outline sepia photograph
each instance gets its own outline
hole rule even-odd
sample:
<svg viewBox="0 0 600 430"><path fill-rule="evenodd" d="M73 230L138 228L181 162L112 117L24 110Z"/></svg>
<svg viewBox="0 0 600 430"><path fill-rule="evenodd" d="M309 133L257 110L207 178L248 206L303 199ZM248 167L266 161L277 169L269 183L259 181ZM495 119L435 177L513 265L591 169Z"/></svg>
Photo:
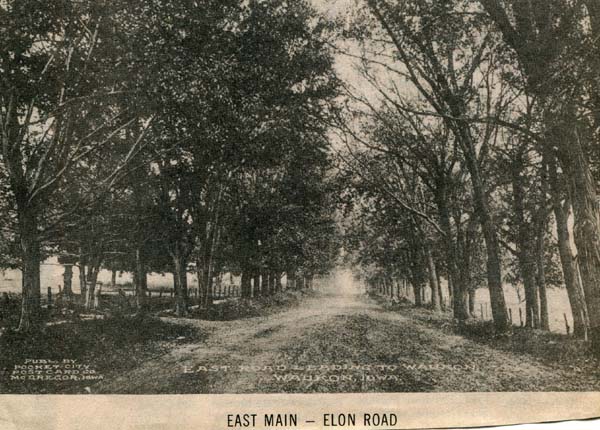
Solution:
<svg viewBox="0 0 600 430"><path fill-rule="evenodd" d="M327 394L368 394L599 393L600 385L600 1L589 0L0 0L0 395L215 395L309 395L318 402ZM404 428L402 416L389 411L342 409L299 418L297 412L243 412L244 396L219 420L221 428Z"/></svg>

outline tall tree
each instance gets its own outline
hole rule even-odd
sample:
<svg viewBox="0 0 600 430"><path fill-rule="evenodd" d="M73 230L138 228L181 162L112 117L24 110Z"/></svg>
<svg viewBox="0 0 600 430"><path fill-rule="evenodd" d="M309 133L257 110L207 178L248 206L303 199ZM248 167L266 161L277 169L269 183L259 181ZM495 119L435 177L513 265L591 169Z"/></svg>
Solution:
<svg viewBox="0 0 600 430"><path fill-rule="evenodd" d="M600 351L600 215L597 192L590 164L591 142L583 138L582 123L577 114L581 109L581 80L591 83L591 88L597 88L592 82L597 80L598 70L587 67L597 64L597 55L588 61L580 62L587 52L599 52L595 49L588 50L583 21L586 9L592 26L592 31L597 32L597 7L587 1L587 9L581 8L581 3L558 0L546 2L534 1L480 0L481 4L515 55L526 79L526 90L537 97L544 110L544 132L545 148L551 155L555 152L565 176L575 215L574 235L590 322L590 336L595 350Z"/></svg>
<svg viewBox="0 0 600 430"><path fill-rule="evenodd" d="M129 80L121 80L118 72L129 65L121 56L122 51L114 48L114 34L124 30L108 11L113 10L108 3L58 0L49 2L9 1L0 5L0 18L4 24L0 42L5 48L0 56L0 71L2 157L1 161L2 177L9 185L10 211L14 211L15 227L20 245L19 254L23 276L23 299L19 329L25 331L40 324L40 269L41 247L54 228L68 217L71 211L59 213L55 210L61 184L75 167L86 163L86 158L119 144L113 139L129 125L143 117L145 113L118 109L116 99L136 85ZM104 178L103 187L110 188L124 166L135 153L142 140L142 131L117 167Z"/></svg>
<svg viewBox="0 0 600 430"><path fill-rule="evenodd" d="M510 328L502 286L501 252L498 237L498 229L490 199L490 187L485 178L485 166L487 154L497 138L498 127L489 121L482 120L477 123L468 119L475 117L479 118L500 117L506 106L505 91L501 86L495 69L496 63L492 53L496 42L486 29L478 15L470 13L470 3L466 1L435 2L415 0L401 3L367 1L367 6L376 24L367 31L373 33L368 40L367 45L376 40L383 48L393 50L392 59L376 59L384 68L387 74L395 75L401 84L387 85L394 99L383 92L382 97L397 108L406 112L425 117L440 118L451 134L463 158L470 182L475 214L480 223L486 246L488 286L490 293L494 323L500 333ZM398 89L407 84L415 91L403 93ZM377 51L366 46L366 52Z"/></svg>

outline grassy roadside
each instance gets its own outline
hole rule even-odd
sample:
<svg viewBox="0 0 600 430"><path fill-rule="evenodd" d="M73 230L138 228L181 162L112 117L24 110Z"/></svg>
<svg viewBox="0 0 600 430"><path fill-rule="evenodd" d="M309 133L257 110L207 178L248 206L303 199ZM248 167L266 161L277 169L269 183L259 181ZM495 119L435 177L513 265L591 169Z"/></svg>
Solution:
<svg viewBox="0 0 600 430"><path fill-rule="evenodd" d="M600 379L597 373L588 373L565 366L547 366L526 356L499 351L458 336L451 335L434 328L430 328L418 321L394 321L384 317L383 312L381 316L372 313L339 317L326 327L321 327L292 340L273 362L286 364L292 368L306 368L317 363L315 371L291 371L284 375L265 383L263 389L268 392L306 393L361 392L505 392L596 391L600 389ZM327 368L320 371L323 364Z"/></svg>
<svg viewBox="0 0 600 430"><path fill-rule="evenodd" d="M192 328L164 322L154 317L115 317L107 319L84 320L45 327L40 333L26 335L13 331L6 332L0 338L0 393L82 393L102 378L110 378L112 374L125 372L134 368L145 361L169 351L174 345L202 340L202 334ZM14 379L18 376L25 379Z"/></svg>
<svg viewBox="0 0 600 430"><path fill-rule="evenodd" d="M65 317L64 312L57 316L40 332L27 335L8 329L0 337L0 393L76 393L95 392L94 385L121 376L147 362L167 353L181 345L204 342L208 334L190 322L196 319L219 321L239 319L272 314L298 305L303 297L315 293L291 291L251 300L231 300L218 302L208 312L192 309L188 318L174 319L171 311L160 309L143 317L112 313L98 314L96 319L80 319L77 313L68 313L69 317Z"/></svg>
<svg viewBox="0 0 600 430"><path fill-rule="evenodd" d="M189 318L213 321L229 321L246 318L251 318L261 316L266 316L270 314L294 307L299 305L303 297L315 296L316 292L311 290L285 290L270 296L262 296L254 298L237 298L217 301L209 309L201 309L198 307L193 307L190 312ZM173 316L174 312L170 309L160 313L159 316Z"/></svg>
<svg viewBox="0 0 600 430"><path fill-rule="evenodd" d="M417 308L409 303L397 303L393 304L379 296L371 296L385 310L399 313L414 321L420 322L431 328L449 335L459 335L469 340L499 351L524 356L557 370L563 370L572 371L575 376L588 374L590 378L600 382L600 360L590 353L588 343L580 339L564 334L553 333L516 326L514 326L511 335L495 336L492 322L476 319L470 320L466 326L459 329L453 319L451 313L447 312L438 313L426 308Z"/></svg>

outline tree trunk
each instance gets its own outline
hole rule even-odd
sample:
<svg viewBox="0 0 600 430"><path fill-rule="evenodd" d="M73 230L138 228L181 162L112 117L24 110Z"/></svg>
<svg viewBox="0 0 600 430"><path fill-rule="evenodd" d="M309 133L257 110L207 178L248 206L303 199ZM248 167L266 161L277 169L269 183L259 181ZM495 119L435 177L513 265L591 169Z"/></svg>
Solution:
<svg viewBox="0 0 600 430"><path fill-rule="evenodd" d="M111 288L113 291L116 290L116 281L117 273L116 269L113 268L111 272Z"/></svg>
<svg viewBox="0 0 600 430"><path fill-rule="evenodd" d="M90 310L95 309L94 305L95 301L95 290L97 282L97 279L100 268L101 261L93 261L88 267L88 273L86 274L87 288L86 296L85 301L85 309Z"/></svg>
<svg viewBox="0 0 600 430"><path fill-rule="evenodd" d="M569 230L567 214L559 201L554 205L554 211L557 229L558 244L562 270L568 296L573 317L573 332L576 337L583 338L587 336L589 324L587 313L587 306L585 302L583 288L579 274L579 269L576 258L573 253L570 245L571 239L571 234Z"/></svg>
<svg viewBox="0 0 600 430"><path fill-rule="evenodd" d="M240 284L241 292L241 296L244 298L250 298L251 296L251 277L248 269L245 269L242 271Z"/></svg>
<svg viewBox="0 0 600 430"><path fill-rule="evenodd" d="M79 253L80 254L79 261L79 275L80 295L80 299L81 303L85 303L85 300L87 296L87 290L86 267L86 258L83 251L80 246Z"/></svg>
<svg viewBox="0 0 600 430"><path fill-rule="evenodd" d="M476 296L477 289L472 288L468 290L468 303L469 313L471 317L475 314Z"/></svg>
<svg viewBox="0 0 600 430"><path fill-rule="evenodd" d="M264 274L261 275L260 269L256 269L254 273L253 282L253 296L258 297L267 295L268 287L266 278ZM262 285L260 284L262 279Z"/></svg>
<svg viewBox="0 0 600 430"><path fill-rule="evenodd" d="M545 263L546 239L546 233L549 214L546 208L548 201L546 196L550 193L550 180L549 173L550 165L546 151L543 155L542 186L542 201L540 209L534 217L534 224L536 228L536 256L537 274L536 279L540 302L540 328L546 331L550 331L549 314L549 308L547 295Z"/></svg>
<svg viewBox="0 0 600 430"><path fill-rule="evenodd" d="M556 223L559 253L563 275L573 317L573 332L576 337L583 338L587 337L589 326L588 312L584 297L584 293L579 274L579 269L576 258L571 246L572 236L568 224L568 208L570 208L570 201L567 195L564 204L560 184L558 179L556 162L552 161L550 165L550 181L553 200L553 207Z"/></svg>
<svg viewBox="0 0 600 430"><path fill-rule="evenodd" d="M419 283L415 282L416 283L412 283L414 294L415 302L415 306L420 307L424 306L422 293L423 287L424 286Z"/></svg>
<svg viewBox="0 0 600 430"><path fill-rule="evenodd" d="M544 226L540 227L541 231L538 232L537 245L537 289L539 293L540 305L540 328L546 331L550 331L547 292L546 284L545 267L545 228Z"/></svg>
<svg viewBox="0 0 600 430"><path fill-rule="evenodd" d="M510 330L510 324L503 291L502 282L501 261L499 245L494 226L485 221L483 228L487 254L487 270L488 286L490 293L491 306L494 325L497 331L502 333Z"/></svg>
<svg viewBox="0 0 600 430"><path fill-rule="evenodd" d="M28 213L21 217L26 218L26 220L20 220L21 226L20 232L21 234L20 244L21 246L22 260L21 268L22 272L22 303L20 320L18 330L22 332L26 332L38 329L42 322L41 307L40 260L40 246L37 240L37 229L35 221Z"/></svg>
<svg viewBox="0 0 600 430"><path fill-rule="evenodd" d="M198 286L199 304L203 309L206 305L206 299L208 296L208 286L206 282L206 275L204 271L204 266L201 258L197 256L196 259L196 274L198 281ZM242 298L244 292L242 290Z"/></svg>
<svg viewBox="0 0 600 430"><path fill-rule="evenodd" d="M540 325L539 313L538 288L535 278L535 272L533 272L534 267L530 264L527 264L528 272L523 275L525 296L526 318L525 326L531 328L538 328Z"/></svg>
<svg viewBox="0 0 600 430"><path fill-rule="evenodd" d="M214 298L213 295L213 278L212 269L213 271L211 260L206 250L201 249L196 259L196 271L198 280L199 298L199 303L201 307L206 308L212 306ZM186 277L186 287L187 285L187 275ZM188 307L190 302L186 302L187 303Z"/></svg>
<svg viewBox="0 0 600 430"><path fill-rule="evenodd" d="M523 152L519 149L514 156L512 162L512 166L513 209L518 233L516 238L517 248L517 257L525 291L526 309L526 327L533 328L538 328L540 324L539 314L538 289L535 277L536 271L536 262L534 258L533 246L532 228L531 224L526 222L525 215L525 192L522 175L524 167Z"/></svg>
<svg viewBox="0 0 600 430"><path fill-rule="evenodd" d="M135 254L135 274L136 302L138 313L145 313L147 309L147 272L141 248L137 247ZM115 275L117 271L113 270L113 275ZM115 276L111 280L115 280Z"/></svg>
<svg viewBox="0 0 600 430"><path fill-rule="evenodd" d="M441 312L440 293L439 291L440 287L438 281L436 268L435 263L433 256L429 247L427 247L426 252L427 261L428 267L429 280L431 291L431 305L433 310L437 312Z"/></svg>
<svg viewBox="0 0 600 430"><path fill-rule="evenodd" d="M287 273L287 284L286 288L289 289L295 290L297 289L296 282L296 274L294 270L289 270Z"/></svg>
<svg viewBox="0 0 600 430"><path fill-rule="evenodd" d="M258 283L259 287L260 295L266 297L270 295L270 291L271 289L269 273L266 269L263 269L258 272Z"/></svg>
<svg viewBox="0 0 600 430"><path fill-rule="evenodd" d="M584 0L589 15L591 27L591 40L595 41L596 52L600 52L600 3L596 0ZM596 130L600 130L600 92L598 89L598 80L596 80L596 85L589 91L591 100L593 102L594 108L592 112L595 121ZM597 62L594 67L597 79L599 71L598 72ZM600 155L598 145L596 145L596 156ZM597 54L595 58L599 58Z"/></svg>
<svg viewBox="0 0 600 430"><path fill-rule="evenodd" d="M65 264L64 267L63 279L64 295L70 302L73 296L72 284L73 274L73 266L70 264Z"/></svg>
<svg viewBox="0 0 600 430"><path fill-rule="evenodd" d="M93 306L94 308L95 309L99 309L101 305L101 285L95 293L94 302Z"/></svg>
<svg viewBox="0 0 600 430"><path fill-rule="evenodd" d="M445 311L445 305L443 292L442 285L442 278L439 271L437 271L437 282L439 287L438 290L438 294L440 306L442 311Z"/></svg>
<svg viewBox="0 0 600 430"><path fill-rule="evenodd" d="M203 285L205 286L204 291L203 303L205 307L209 307L213 305L214 298L213 291L213 271L211 258L208 255L204 254L202 264L202 271Z"/></svg>
<svg viewBox="0 0 600 430"><path fill-rule="evenodd" d="M423 297L422 293L424 280L420 277L417 271L419 267L416 267L416 262L413 261L413 267L410 272L410 283L412 288L414 299L414 303L416 307L422 307L424 303L423 302Z"/></svg>
<svg viewBox="0 0 600 430"><path fill-rule="evenodd" d="M464 324L474 314L470 311L469 302L471 289L470 272L470 249L467 245L469 240L465 232L461 228L457 227L457 249L456 254L457 260L461 254L463 260L461 264L456 266L455 273L451 275L452 291L452 299L454 318L458 320L459 326ZM460 220L457 220L456 224L459 224Z"/></svg>
<svg viewBox="0 0 600 430"><path fill-rule="evenodd" d="M436 203L440 219L441 226L444 233L444 243L448 272L448 284L449 296L452 306L454 317L462 323L469 318L469 312L464 293L459 290L466 289L466 285L458 280L461 278L459 269L457 251L456 247L453 241L453 234L450 221L450 215L445 194L441 188L440 191L436 196Z"/></svg>
<svg viewBox="0 0 600 430"><path fill-rule="evenodd" d="M178 249L171 254L173 262L173 269L175 296L175 312L178 317L183 317L187 315L188 311L187 282L187 262L181 253Z"/></svg>
<svg viewBox="0 0 600 430"><path fill-rule="evenodd" d="M595 184L589 169L584 151L577 137L568 148L569 153L566 157L563 150L563 159L568 157L568 161L562 161L569 166L566 170L570 172L571 181L569 185L575 215L574 224L574 237L577 248L579 265L585 296L590 324L589 337L592 343L592 348L596 354L600 354L600 218L598 208L598 197L595 190Z"/></svg>
<svg viewBox="0 0 600 430"><path fill-rule="evenodd" d="M487 196L481 175L474 145L470 135L469 124L452 124L457 138L462 147L470 177L473 190L473 201L476 214L481 226L485 243L487 260L486 259L487 279L494 325L497 332L502 333L510 331L511 327L503 291L502 278L501 253L495 225L491 216ZM455 113L460 115L463 110L457 109Z"/></svg>
<svg viewBox="0 0 600 430"><path fill-rule="evenodd" d="M502 274L501 255L496 226L492 218L484 181L481 176L480 167L475 144L472 137L470 125L462 120L451 120L447 119L446 122L456 138L464 156L469 174L473 191L472 198L476 216L481 226L486 249L486 266L487 280L490 297L493 321L495 329L499 333L510 331L511 327L507 310L502 283ZM452 115L456 118L461 118L466 111L459 98L453 97L447 101Z"/></svg>

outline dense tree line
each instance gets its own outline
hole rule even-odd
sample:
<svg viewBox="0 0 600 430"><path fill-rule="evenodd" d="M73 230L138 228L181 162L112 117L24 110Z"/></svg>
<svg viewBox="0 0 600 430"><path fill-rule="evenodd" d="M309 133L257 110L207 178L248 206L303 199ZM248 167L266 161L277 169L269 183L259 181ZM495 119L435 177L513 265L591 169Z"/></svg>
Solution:
<svg viewBox="0 0 600 430"><path fill-rule="evenodd" d="M19 267L23 272L22 307L19 330L33 330L42 323L40 265L47 256L58 255L65 265L65 295L71 295L72 263L79 267L82 303L91 308L100 269L133 272L138 310L143 313L147 304L147 276L150 271L174 273L176 314L186 315L188 304L187 273L193 266L198 275L203 306L211 305L211 284L216 275L225 271L241 273L243 296L251 295L250 279L254 278L254 293L270 294L279 288L284 272L291 287L296 277L307 279L331 268L337 253L332 201L333 185L325 121L332 113L338 89L329 42L332 25L316 14L307 2L210 0L92 1L51 0L47 1L0 1L0 115L2 146L0 169L3 265Z"/></svg>
<svg viewBox="0 0 600 430"><path fill-rule="evenodd" d="M599 11L595 1L442 0L363 1L353 8L344 36L359 48L340 48L341 53L353 58L370 91L346 87L347 111L338 118L337 127L341 145L338 161L348 180L348 239L356 259L369 265L368 275L373 281L408 279L419 298L419 290L429 282L432 292L432 307L439 309L438 293L440 272L448 281L455 318L463 325L473 314L473 291L483 279L489 290L494 327L500 334L511 329L502 285L504 281L522 282L525 291L526 325L548 330L547 286L563 284L568 292L577 337L588 337L597 351L600 346L600 221L598 193L599 133L598 103L600 76Z"/></svg>
<svg viewBox="0 0 600 430"><path fill-rule="evenodd" d="M284 273L289 287L305 283L334 266L340 244L339 225L345 227L344 247L371 282L389 287L407 279L418 305L423 305L427 288L433 310L450 309L461 327L475 315L475 290L487 284L494 327L499 334L512 330L503 283L523 284L526 326L549 330L548 286L563 285L568 293L576 336L588 339L600 351L600 221L598 192L600 156L600 11L594 0L364 0L353 2L346 19L334 22L318 15L306 1L254 0L46 1L0 1L0 128L2 143L0 167L1 266L19 268L23 274L20 331L35 329L42 321L40 263L52 255L65 265L64 294L72 298L72 265L79 267L80 305L93 308L99 270L133 272L138 313L146 312L149 272L173 273L175 313L186 316L189 306L188 271L197 273L201 308L212 306L212 282L225 272L240 274L242 297L278 292ZM343 55L353 60L362 82L339 82L333 63ZM449 303L442 292L444 282L448 284ZM345 212L335 213L341 201Z"/></svg>

